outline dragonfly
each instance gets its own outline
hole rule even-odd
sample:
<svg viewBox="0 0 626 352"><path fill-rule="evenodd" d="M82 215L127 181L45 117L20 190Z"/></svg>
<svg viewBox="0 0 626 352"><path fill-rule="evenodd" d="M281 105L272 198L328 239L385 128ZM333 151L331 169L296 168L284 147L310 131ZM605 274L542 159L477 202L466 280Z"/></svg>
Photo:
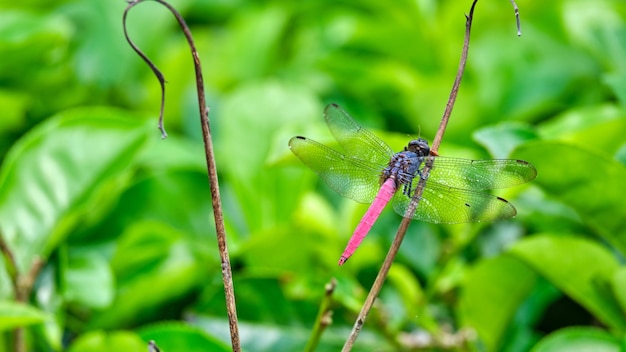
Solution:
<svg viewBox="0 0 626 352"><path fill-rule="evenodd" d="M440 156L431 152L428 142L424 138L412 139L403 150L396 153L382 140L361 126L344 110L334 103L325 108L324 115L327 126L343 151L338 151L306 137L300 136L293 137L289 142L290 149L301 161L315 172L332 189L341 195L361 203L372 203L356 228L339 260L340 267L351 257L370 230L386 205L393 199L393 209L400 215L405 215L416 189L422 188L412 219L433 223L457 223L491 221L511 218L516 215L516 208L503 198L490 194L488 190L512 187L534 179L537 173L535 167L527 161L512 159L477 160Z"/></svg>

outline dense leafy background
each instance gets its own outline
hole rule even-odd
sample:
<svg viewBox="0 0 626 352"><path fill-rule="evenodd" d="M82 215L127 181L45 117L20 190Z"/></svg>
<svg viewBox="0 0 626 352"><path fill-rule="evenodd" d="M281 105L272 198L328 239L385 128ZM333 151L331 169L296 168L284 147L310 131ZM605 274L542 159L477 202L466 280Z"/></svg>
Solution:
<svg viewBox="0 0 626 352"><path fill-rule="evenodd" d="M28 304L15 304L4 261L0 261L0 351L10 350L13 327L28 327L29 351L145 351L147 341L154 338L165 351L229 351L221 277L202 150L190 54L171 15L154 3L143 3L129 15L130 34L167 75L166 126L171 137L161 142L156 126L160 90L152 74L127 45L120 30L124 1L84 0L0 2L0 230L14 252L21 272L28 271L37 256L46 260ZM519 216L499 223L445 226L413 223L377 305L357 343L357 351L383 351L443 348L476 351L618 351L626 345L626 46L626 4L620 0L519 1L524 36L517 38L509 0L481 0L477 7L469 64L440 154L474 158L513 157L532 161L540 174L533 183L499 193L517 205ZM469 1L311 1L181 0L173 2L190 23L203 61L232 261L243 345L247 351L302 351L313 325L325 283L336 277L333 324L325 333L318 351L337 351L345 339L401 218L387 210L355 256L341 269L336 260L365 207L335 195L287 151L287 140L298 134L329 142L321 114L326 103L336 102L398 150L412 134L433 138L456 70Z"/></svg>

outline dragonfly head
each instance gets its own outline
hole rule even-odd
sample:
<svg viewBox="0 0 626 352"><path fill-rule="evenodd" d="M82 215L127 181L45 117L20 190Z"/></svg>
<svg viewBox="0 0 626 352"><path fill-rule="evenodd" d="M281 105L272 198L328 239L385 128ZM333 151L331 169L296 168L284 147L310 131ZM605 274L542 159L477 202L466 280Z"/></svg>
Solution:
<svg viewBox="0 0 626 352"><path fill-rule="evenodd" d="M425 156L429 155L430 151L430 148L428 143L425 139L421 138L419 138L415 140L411 140L405 148L405 151L409 151L413 152L419 156Z"/></svg>

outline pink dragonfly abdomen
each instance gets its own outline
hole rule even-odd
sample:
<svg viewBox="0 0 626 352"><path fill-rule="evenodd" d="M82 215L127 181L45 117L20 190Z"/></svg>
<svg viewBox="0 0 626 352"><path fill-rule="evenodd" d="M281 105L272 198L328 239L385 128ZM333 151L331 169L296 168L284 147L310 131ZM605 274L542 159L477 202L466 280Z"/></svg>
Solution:
<svg viewBox="0 0 626 352"><path fill-rule="evenodd" d="M356 250L370 230L382 211L389 202L395 193L396 189L396 185L393 178L388 178L381 187L374 200L356 228L345 249L338 263L341 267Z"/></svg>

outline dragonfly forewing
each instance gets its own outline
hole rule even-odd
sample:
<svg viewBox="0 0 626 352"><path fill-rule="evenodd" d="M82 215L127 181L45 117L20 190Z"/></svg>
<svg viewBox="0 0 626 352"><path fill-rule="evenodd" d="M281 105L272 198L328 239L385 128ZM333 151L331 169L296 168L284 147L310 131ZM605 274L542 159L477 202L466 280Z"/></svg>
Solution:
<svg viewBox="0 0 626 352"><path fill-rule="evenodd" d="M330 104L325 109L324 116L329 129L342 148L346 153L346 155L355 157L369 163L380 164L384 164L388 163L394 152L386 143L372 133L361 126L344 110L335 104Z"/></svg>
<svg viewBox="0 0 626 352"><path fill-rule="evenodd" d="M291 139L289 143L289 147L300 160L318 174L321 179L331 188L342 196L353 199L358 202L363 203L369 203L374 199L378 191L380 184L380 176L383 165L379 165L366 163L359 159L342 154L333 149L305 137L298 136Z"/></svg>

